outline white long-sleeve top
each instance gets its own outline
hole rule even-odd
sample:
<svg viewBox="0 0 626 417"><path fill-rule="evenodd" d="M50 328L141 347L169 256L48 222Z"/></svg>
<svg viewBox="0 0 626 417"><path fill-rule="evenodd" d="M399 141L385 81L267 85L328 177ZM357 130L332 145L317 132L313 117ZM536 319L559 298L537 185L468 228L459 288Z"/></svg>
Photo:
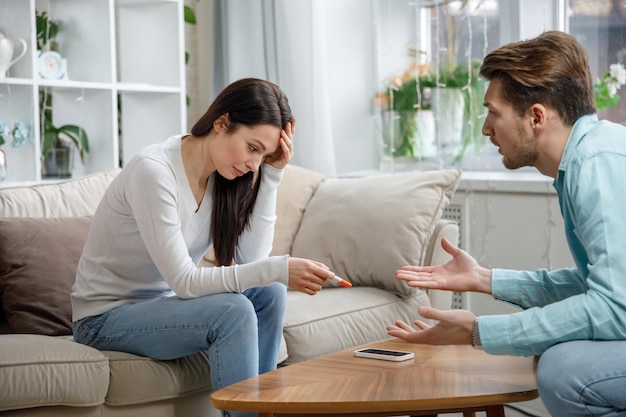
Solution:
<svg viewBox="0 0 626 417"><path fill-rule="evenodd" d="M192 298L222 292L240 292L251 287L269 285L274 282L288 283L288 256L269 257L274 233L277 189L284 171L264 164L259 192L249 225L239 238L235 255L235 265L222 267L197 267L198 262L212 243L210 232L212 205L213 176L209 181L204 197L198 208L185 173L181 153L182 134L144 149L130 161L112 182L94 214L86 243L77 268L76 280L71 293L73 321L89 316L99 315L119 306L175 294L182 298Z"/></svg>

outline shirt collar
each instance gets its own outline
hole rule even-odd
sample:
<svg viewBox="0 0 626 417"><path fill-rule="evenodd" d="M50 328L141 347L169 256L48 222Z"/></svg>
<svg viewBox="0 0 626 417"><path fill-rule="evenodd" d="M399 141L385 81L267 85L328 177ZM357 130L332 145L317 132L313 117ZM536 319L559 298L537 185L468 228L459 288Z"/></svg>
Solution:
<svg viewBox="0 0 626 417"><path fill-rule="evenodd" d="M585 137L586 133L592 129L598 122L598 117L595 113L593 114L585 115L579 118L574 124L567 140L560 162L557 177L554 182L555 187L558 189L557 184L562 183L562 177L571 160L575 154L575 150L579 142Z"/></svg>

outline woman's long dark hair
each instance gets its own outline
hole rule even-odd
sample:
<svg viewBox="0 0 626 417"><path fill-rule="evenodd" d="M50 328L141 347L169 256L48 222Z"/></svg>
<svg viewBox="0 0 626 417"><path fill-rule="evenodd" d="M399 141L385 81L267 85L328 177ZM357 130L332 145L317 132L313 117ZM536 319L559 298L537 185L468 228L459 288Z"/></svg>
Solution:
<svg viewBox="0 0 626 417"><path fill-rule="evenodd" d="M234 82L226 87L216 98L207 111L192 127L191 134L197 137L204 137L210 132L215 121L221 116L227 114L229 120L225 126L228 132L233 132L243 125L250 127L263 124L269 124L283 129L293 118L287 98L278 86L268 81L252 78L246 78ZM250 172L233 180L227 180L216 171L214 175L213 202L211 229L216 264L220 266L232 264L237 243L240 235L249 224L251 215L256 199L263 170L259 166L258 175Z"/></svg>

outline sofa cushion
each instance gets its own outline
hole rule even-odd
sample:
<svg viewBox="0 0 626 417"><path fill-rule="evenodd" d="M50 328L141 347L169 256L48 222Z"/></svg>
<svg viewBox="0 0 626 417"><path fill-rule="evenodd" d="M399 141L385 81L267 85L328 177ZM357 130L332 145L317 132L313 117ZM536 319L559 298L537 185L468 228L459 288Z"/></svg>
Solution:
<svg viewBox="0 0 626 417"><path fill-rule="evenodd" d="M78 261L88 233L91 216L60 218L0 218L0 296L5 316L12 331L16 333L29 333L47 335L68 335L72 333L70 293L74 281Z"/></svg>
<svg viewBox="0 0 626 417"><path fill-rule="evenodd" d="M282 255L291 253L292 245L297 232L300 226L303 214L313 195L317 187L325 177L318 173L296 166L288 165L285 169L282 181L278 189L276 210L277 218L275 228L275 233L271 255Z"/></svg>
<svg viewBox="0 0 626 417"><path fill-rule="evenodd" d="M327 179L319 185L305 211L300 228L295 238L291 254L296 257L310 258L324 263L340 276L350 281L355 285L378 287L402 296L409 296L421 290L407 286L405 282L395 279L395 271L405 265L422 265L430 239L444 209L450 201L460 179L460 170L449 169L432 171L382 175L362 178L338 179Z"/></svg>
<svg viewBox="0 0 626 417"><path fill-rule="evenodd" d="M81 177L53 183L45 183L29 186L12 187L0 189L0 217L68 217L92 215L109 185L116 175L120 172L119 168L100 172Z"/></svg>
<svg viewBox="0 0 626 417"><path fill-rule="evenodd" d="M14 335L0 335L0 391L1 395L0 411L36 407L62 405L80 407L95 406L104 403L109 383L109 366L108 358L97 350L65 339L36 335Z"/></svg>
<svg viewBox="0 0 626 417"><path fill-rule="evenodd" d="M284 334L289 355L284 364L292 364L344 349L389 338L385 327L399 319L409 323L418 318L417 309L423 305L429 305L429 298L423 291L412 297L401 297L382 289L367 287L342 288L325 288L315 297L294 291L289 291L285 317Z"/></svg>
<svg viewBox="0 0 626 417"><path fill-rule="evenodd" d="M109 405L116 406L139 404L173 398L198 392L211 390L210 369L207 352L201 352L174 360L162 361L122 352L105 351L104 353L109 359L111 379L105 402Z"/></svg>

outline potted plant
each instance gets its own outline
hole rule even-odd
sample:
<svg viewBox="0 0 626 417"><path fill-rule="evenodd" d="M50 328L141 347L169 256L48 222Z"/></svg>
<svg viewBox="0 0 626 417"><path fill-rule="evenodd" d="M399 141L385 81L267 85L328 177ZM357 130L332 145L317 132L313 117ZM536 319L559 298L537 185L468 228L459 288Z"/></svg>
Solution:
<svg viewBox="0 0 626 417"><path fill-rule="evenodd" d="M407 54L413 61L411 67L400 76L391 77L386 83L383 90L377 93L376 102L383 110L383 126L386 118L396 121L385 125L393 126L393 132L383 127L384 143L393 143L391 154L393 158L413 159L420 161L434 154L447 165L460 162L469 148L479 149L486 143L481 131L485 113L483 106L483 100L486 84L479 76L480 61L458 62L461 33L458 21L469 12L467 0L457 1L457 8L450 7L454 0L443 0L437 3L428 0L432 7L442 7L444 16L437 31L442 35L442 44L436 56L428 57L425 51L409 48ZM431 114L427 118L434 126L424 126L419 115L427 112ZM427 131L427 135L420 135L420 131ZM419 143L424 140L437 143Z"/></svg>
<svg viewBox="0 0 626 417"><path fill-rule="evenodd" d="M43 90L40 94L41 142L41 152L43 164L43 177L71 178L73 169L74 151L78 151L83 164L85 159L85 154L89 153L89 143L88 136L84 128L74 124L65 124L57 127L52 121L52 95ZM57 49L56 37L60 27L58 23L49 18L45 12L37 12L36 16L37 32L37 46L40 51L53 50Z"/></svg>
<svg viewBox="0 0 626 417"><path fill-rule="evenodd" d="M37 47L38 51L57 50L57 43L55 39L59 30L59 24L48 17L47 13L45 11L40 13L36 12Z"/></svg>
<svg viewBox="0 0 626 417"><path fill-rule="evenodd" d="M58 127L53 125L50 120L44 118L43 123L44 128L42 138L42 156L44 164L44 177L50 177L67 178L72 176L74 157L74 148L78 151L82 162L84 163L85 154L89 152L89 145L87 133L84 129L76 125L66 124Z"/></svg>

